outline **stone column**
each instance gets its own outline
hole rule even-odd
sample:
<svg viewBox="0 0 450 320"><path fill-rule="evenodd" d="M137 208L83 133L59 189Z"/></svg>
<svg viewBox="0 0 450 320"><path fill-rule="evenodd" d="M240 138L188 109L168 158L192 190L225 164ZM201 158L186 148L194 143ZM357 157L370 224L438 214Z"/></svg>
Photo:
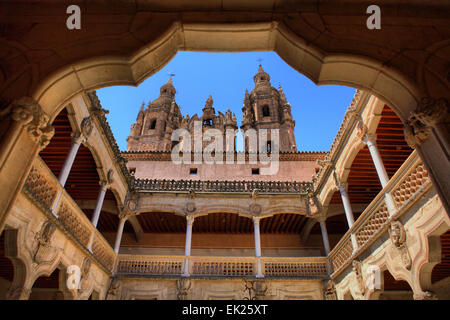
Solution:
<svg viewBox="0 0 450 320"><path fill-rule="evenodd" d="M188 277L189 275L189 260L188 258L191 254L191 248L192 230L192 226L194 222L195 217L191 215L187 215L186 218L187 224L186 235L185 250L185 254L186 260L185 258L184 272L182 276Z"/></svg>
<svg viewBox="0 0 450 320"><path fill-rule="evenodd" d="M383 189L389 181L389 177L388 176L381 157L376 144L376 135L372 134L366 134L362 140L367 145L371 155L372 160L376 169L378 177ZM395 212L396 210L393 199L389 193L385 193L385 198L388 210L391 217Z"/></svg>
<svg viewBox="0 0 450 320"><path fill-rule="evenodd" d="M322 219L318 219L318 220L320 224L321 231L324 245L325 253L326 256L328 256L331 250L330 251L330 247L328 235L326 225L326 218L320 218Z"/></svg>
<svg viewBox="0 0 450 320"><path fill-rule="evenodd" d="M253 217L254 228L255 246L255 254L257 261L257 270L256 277L259 278L265 277L264 276L262 272L261 263L260 259L261 255L260 234L260 217Z"/></svg>
<svg viewBox="0 0 450 320"><path fill-rule="evenodd" d="M61 185L64 187L71 170L72 166L77 154L79 148L84 138L80 133L74 133L72 136L72 144L69 152L66 158L62 169L60 172L58 179Z"/></svg>
<svg viewBox="0 0 450 320"><path fill-rule="evenodd" d="M118 230L116 236L114 248L115 253L118 254L119 252L120 245L121 243L124 226L127 219L127 217L122 215L123 216L119 215L120 219L121 218L119 223Z"/></svg>
<svg viewBox="0 0 450 320"><path fill-rule="evenodd" d="M381 157L376 144L376 135L372 134L367 134L363 137L362 141L367 145L371 155L371 157L376 169L378 177L383 188L388 184L389 178L386 171Z"/></svg>
<svg viewBox="0 0 450 320"><path fill-rule="evenodd" d="M0 142L0 184L1 188L0 199L0 234L3 229L7 216L24 185L34 161L39 152L47 146L54 134L54 128L50 125L48 117L34 99L28 97L24 97L16 100L0 112L0 124L5 130Z"/></svg>
<svg viewBox="0 0 450 320"><path fill-rule="evenodd" d="M96 206L92 217L91 222L94 226L94 227L98 227L97 226L101 211L108 186L106 182L104 181L100 181L99 183L101 187L100 188L98 195ZM91 251L94 238L95 232L93 232L90 239L88 246L88 249Z"/></svg>
<svg viewBox="0 0 450 320"><path fill-rule="evenodd" d="M99 183L101 187L100 188L98 195L97 201L94 213L91 221L94 226L97 227L98 222L103 204L106 193L108 188L108 184L104 181L100 181Z"/></svg>
<svg viewBox="0 0 450 320"><path fill-rule="evenodd" d="M347 183L337 183L337 188L339 189L341 196L346 216L349 228L351 228L354 223L354 217L349 199L347 191L347 187L348 187Z"/></svg>

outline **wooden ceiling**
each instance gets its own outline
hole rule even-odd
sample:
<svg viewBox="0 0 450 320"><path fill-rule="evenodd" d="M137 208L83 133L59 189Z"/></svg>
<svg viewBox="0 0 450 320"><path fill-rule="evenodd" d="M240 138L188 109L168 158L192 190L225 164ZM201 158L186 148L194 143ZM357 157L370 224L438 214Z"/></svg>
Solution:
<svg viewBox="0 0 450 320"><path fill-rule="evenodd" d="M119 223L119 217L115 214L105 211L101 211L98 223L96 228L102 233L116 233L118 229ZM83 209L83 211L91 221L93 215L94 209ZM135 233L130 223L125 223L124 228L124 232Z"/></svg>
<svg viewBox="0 0 450 320"><path fill-rule="evenodd" d="M230 213L213 213L209 215L197 217L194 222L192 229L194 233L220 233L243 234L253 233L254 229L253 221L251 219ZM137 216L144 232L153 233L186 233L186 218L169 213L142 213ZM291 233L299 233L306 222L306 216L295 214L278 214L271 217L262 219L260 223L260 233L278 233L282 234Z"/></svg>
<svg viewBox="0 0 450 320"><path fill-rule="evenodd" d="M327 232L329 235L334 234L338 234L343 235L349 229L348 226L347 220L345 214L338 214L340 215L335 215L327 218L326 221ZM320 234L321 236L321 231L320 224L318 223L317 222L311 230L311 234ZM361 214L361 212L354 212L355 221Z"/></svg>
<svg viewBox="0 0 450 320"><path fill-rule="evenodd" d="M89 149L82 144L79 149L65 186L66 190L74 200L96 200L100 188L96 163ZM72 144L71 139L72 128L68 116L67 110L63 109L53 122L55 130L55 134L46 148L39 153L41 157L57 178L59 175ZM109 192L104 199L111 200L115 199L113 193Z"/></svg>

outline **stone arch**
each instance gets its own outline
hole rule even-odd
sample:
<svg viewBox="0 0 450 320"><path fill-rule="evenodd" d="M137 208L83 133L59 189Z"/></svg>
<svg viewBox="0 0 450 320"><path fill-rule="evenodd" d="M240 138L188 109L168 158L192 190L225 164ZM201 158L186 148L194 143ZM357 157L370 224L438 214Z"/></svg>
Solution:
<svg viewBox="0 0 450 320"><path fill-rule="evenodd" d="M137 86L148 77L159 70L172 59L179 50L215 52L266 51L274 51L293 68L306 76L317 85L330 84L349 86L365 90L387 102L404 121L416 106L422 93L416 85L398 71L384 65L380 62L363 56L351 55L327 54L291 32L286 26L277 22L253 23L234 25L195 24L176 22L155 41L144 46L129 57L118 56L96 57L84 60L56 71L33 90L32 96L53 119L63 104L82 91L97 89L105 86L122 85ZM206 30L224 39L212 48ZM235 41L241 37L252 37L253 41Z"/></svg>
<svg viewBox="0 0 450 320"><path fill-rule="evenodd" d="M5 252L5 257L11 261L13 268L13 279L6 295L6 299L21 299L19 300L28 299L30 292L30 284L31 264L28 258L20 249L20 239L19 230L6 227L2 234L4 237L5 242L4 246Z"/></svg>

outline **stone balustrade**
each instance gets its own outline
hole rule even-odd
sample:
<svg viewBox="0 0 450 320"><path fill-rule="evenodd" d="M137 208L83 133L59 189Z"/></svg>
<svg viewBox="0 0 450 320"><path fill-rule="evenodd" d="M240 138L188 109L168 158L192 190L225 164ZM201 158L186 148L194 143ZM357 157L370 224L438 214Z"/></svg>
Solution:
<svg viewBox="0 0 450 320"><path fill-rule="evenodd" d="M256 276L257 264L257 257L235 257L191 256L187 258L189 264L188 272L192 277L252 277ZM263 275L271 278L302 277L324 278L328 276L327 261L327 257L261 257L262 271ZM116 270L116 274L133 274L162 276L181 275L184 270L185 256L158 256L124 255L120 254L118 258L118 262Z"/></svg>
<svg viewBox="0 0 450 320"><path fill-rule="evenodd" d="M312 183L308 182L270 181L212 181L208 180L204 181L196 180L176 180L154 179L136 179L134 182L134 186L135 190L143 191L162 192L187 192L191 191L198 192L235 193L250 193L256 190L261 193L299 193L304 194L312 191Z"/></svg>
<svg viewBox="0 0 450 320"><path fill-rule="evenodd" d="M368 206L353 225L341 239L328 256L333 268L333 278L342 272L351 262L357 256L367 248L382 235L386 233L390 222L404 214L415 202L419 201L421 195L427 191L432 185L427 172L418 154L415 150L403 164L383 189ZM390 213L389 211L386 196L388 195L393 199L394 203Z"/></svg>
<svg viewBox="0 0 450 320"><path fill-rule="evenodd" d="M87 249L91 236L94 235L92 246L92 253L103 266L110 271L113 269L116 255L113 249L91 222L71 197L60 184L58 180L40 157L37 157L34 162L29 175L25 183L25 187L30 194L34 197L49 214L53 208L57 218L66 231L72 235L79 243ZM54 201L59 201L56 205ZM58 193L60 195L58 200Z"/></svg>

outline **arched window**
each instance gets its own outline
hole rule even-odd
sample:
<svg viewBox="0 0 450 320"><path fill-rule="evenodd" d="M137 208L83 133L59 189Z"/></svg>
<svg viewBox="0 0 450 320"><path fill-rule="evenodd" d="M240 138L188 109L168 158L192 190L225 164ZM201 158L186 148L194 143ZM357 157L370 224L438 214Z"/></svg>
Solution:
<svg viewBox="0 0 450 320"><path fill-rule="evenodd" d="M149 129L153 130L154 129L156 128L156 119L152 119L154 120L151 120Z"/></svg>
<svg viewBox="0 0 450 320"><path fill-rule="evenodd" d="M263 117L267 117L270 116L270 110L268 105L264 105L262 109L263 113Z"/></svg>

